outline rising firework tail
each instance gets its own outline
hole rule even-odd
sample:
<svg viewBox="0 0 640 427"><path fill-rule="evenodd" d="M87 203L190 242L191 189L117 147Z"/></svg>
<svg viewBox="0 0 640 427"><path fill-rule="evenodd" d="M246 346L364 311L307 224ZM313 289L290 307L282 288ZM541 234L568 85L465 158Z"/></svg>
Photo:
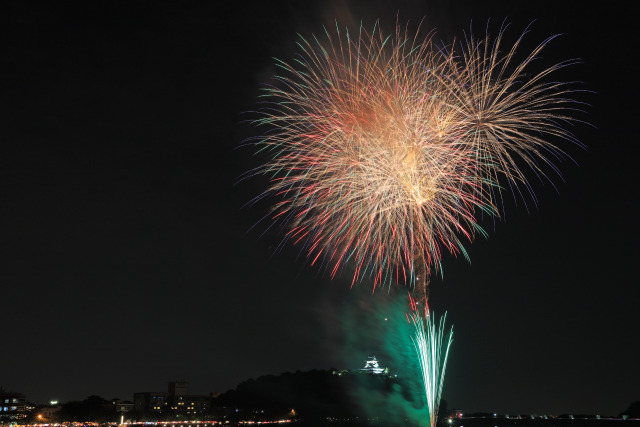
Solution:
<svg viewBox="0 0 640 427"><path fill-rule="evenodd" d="M407 318L414 327L414 334L412 339L419 362L424 387L425 397L429 413L429 426L435 427L438 415L438 409L441 398L447 361L450 347L453 340L453 326L449 329L448 334L445 330L447 312L437 321L434 313L429 310L428 305L421 309L417 302L409 295L410 301L411 313L407 314Z"/></svg>
<svg viewBox="0 0 640 427"><path fill-rule="evenodd" d="M277 199L270 216L273 223L286 228L284 240L301 245L311 263L327 265L332 277L349 265L353 285L366 280L377 286L401 281L415 288L415 297L426 302L429 277L439 270L443 252L468 257L465 247L477 235L487 236L476 220L482 215L499 216L497 206L504 188L530 189L521 164L544 176L540 162L553 166L550 158L564 154L549 138L575 140L560 124L572 119L563 112L572 102L565 84L544 82L548 75L567 64L555 65L529 77L526 73L547 42L542 43L520 62L515 62L520 39L502 55L502 30L495 40L469 38L466 44L435 47L431 35L423 38L398 25L394 33L387 37L377 25L369 32L361 25L355 36L337 26L333 31L325 30L324 38L299 39L299 51L293 62L277 61L279 73L272 85L265 88L261 113L255 123L267 131L253 143L270 159L251 174L264 174L272 180L270 188L257 198L270 196Z"/></svg>

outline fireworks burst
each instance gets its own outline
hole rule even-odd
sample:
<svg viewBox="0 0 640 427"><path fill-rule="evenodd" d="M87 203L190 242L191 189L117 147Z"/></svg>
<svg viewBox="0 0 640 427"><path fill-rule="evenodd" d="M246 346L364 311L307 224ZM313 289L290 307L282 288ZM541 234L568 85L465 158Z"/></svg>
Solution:
<svg viewBox="0 0 640 427"><path fill-rule="evenodd" d="M439 270L443 252L467 255L462 243L471 241L477 233L485 234L476 221L479 212L498 215L494 206L502 177L513 186L527 182L514 157L522 158L535 172L542 172L535 159L548 160L544 153L560 153L544 136L573 137L557 125L568 118L557 112L566 104L564 85L540 82L561 63L525 80L524 71L545 44L535 49L521 64L512 66L519 42L503 57L499 50L502 32L496 41L471 39L460 55L452 48L436 49L430 36L423 40L397 25L395 33L387 38L377 26L370 33L361 27L356 38L336 27L335 32L325 31L325 41L300 39L298 55L292 63L276 62L281 71L274 85L265 89L266 107L257 123L269 129L256 144L272 158L256 172L270 175L271 189L260 196L275 195L281 200L274 206L271 219L287 228L285 240L301 243L311 263L324 262L333 276L347 264L353 267L353 284L368 278L377 286L394 280L415 285L417 299L426 299L426 285L433 270Z"/></svg>
<svg viewBox="0 0 640 427"><path fill-rule="evenodd" d="M476 161L480 165L479 172L485 175L487 182L510 187L511 191L519 193L525 204L527 199L523 192L523 188L535 202L535 195L524 173L525 169L532 170L535 175L553 184L545 169L551 169L560 177L560 173L554 163L569 156L552 141L563 139L582 147L576 138L564 127L578 121L567 112L579 111L579 102L571 98L573 83L545 81L550 75L577 61L569 60L532 72L533 66L545 47L555 37L551 37L538 44L520 63L517 58L518 50L523 42L524 33L511 47L503 47L504 26L494 40L487 34L484 39L469 38L457 48L455 44L448 51L447 71L439 75L446 87L448 107L452 110L451 114L464 134L463 141L477 157ZM495 186L498 194L502 187Z"/></svg>
<svg viewBox="0 0 640 427"><path fill-rule="evenodd" d="M447 360L450 346L453 340L453 326L446 335L445 332L446 314L437 322L433 313L425 306L423 317L412 298L411 303L413 311L408 317L415 327L415 334L412 338L419 361L422 375L429 415L430 426L435 427L445 374Z"/></svg>

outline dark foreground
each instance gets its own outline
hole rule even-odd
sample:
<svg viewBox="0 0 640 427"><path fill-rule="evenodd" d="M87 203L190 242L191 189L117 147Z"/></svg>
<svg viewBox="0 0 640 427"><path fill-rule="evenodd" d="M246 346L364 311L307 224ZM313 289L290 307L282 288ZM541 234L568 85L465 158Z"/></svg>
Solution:
<svg viewBox="0 0 640 427"><path fill-rule="evenodd" d="M452 426L459 427L498 427L509 426L532 427L640 427L640 419L635 419L631 420L613 419L533 419L485 419L463 418L450 423L446 422L439 422L437 426L442 427ZM412 426L417 425L413 422L408 422L404 424L393 422L376 421L358 422L331 422L327 421L323 422L318 420L312 421L299 420L298 422L289 425L300 427L332 426L349 427L387 426L392 427L396 426L401 427ZM427 426L426 423L421 426Z"/></svg>
<svg viewBox="0 0 640 427"><path fill-rule="evenodd" d="M357 427L380 426L390 427L427 426L426 422L418 425L415 421L365 420L304 419L276 421L248 421L226 422L214 421L202 422L198 421L176 422L151 422L129 423L122 425L115 423L87 423L13 424L12 427L202 427L225 426L231 427L251 425L276 425L302 427L331 426L336 427ZM618 418L594 419L570 419L566 418L544 419L488 418L459 418L451 420L447 419L439 420L438 427L499 427L504 426L539 427L640 427L640 419L631 419L625 420ZM0 421L0 426L9 426Z"/></svg>
<svg viewBox="0 0 640 427"><path fill-rule="evenodd" d="M588 427L640 427L640 419L627 420L623 420L619 418L597 419L580 419L558 418L541 419L489 418L463 418L454 420L452 423L439 423L439 425L449 425L459 427L494 427L509 426L532 427L536 426L545 427L579 427L583 426Z"/></svg>

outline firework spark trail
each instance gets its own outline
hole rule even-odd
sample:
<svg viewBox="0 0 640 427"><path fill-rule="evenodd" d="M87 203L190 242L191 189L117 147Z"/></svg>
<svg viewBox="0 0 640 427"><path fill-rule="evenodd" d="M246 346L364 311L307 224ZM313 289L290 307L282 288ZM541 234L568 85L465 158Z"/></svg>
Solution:
<svg viewBox="0 0 640 427"><path fill-rule="evenodd" d="M478 208L493 211L477 179L472 153L447 134L449 107L435 100L443 96L438 85L432 85L434 70L442 67L433 53L429 40L418 45L398 31L395 39L385 39L379 31L361 34L357 40L340 39L337 47L328 32L329 48L301 41L302 57L294 67L280 62L286 76L280 78L284 88L270 88L269 99L277 102L259 123L275 126L276 130L260 141L260 145L273 153L272 159L262 171L273 175L271 191L283 199L274 209L273 219L285 218L290 228L286 236L295 243L303 242L313 264L322 255L328 257L334 265L330 274L335 275L340 266L349 261L354 265L353 283L367 275L373 278L374 286L389 280L388 272L392 272L396 280L408 282L414 281L415 263L420 258L428 268L438 265L443 250L466 254L459 236L469 241L479 230L473 213Z"/></svg>
<svg viewBox="0 0 640 427"><path fill-rule="evenodd" d="M447 87L449 107L466 134L463 140L476 155L487 182L496 183L505 181L502 186L495 186L498 194L494 194L494 199L501 197L500 193L506 184L526 204L528 196L536 203L535 195L521 165L532 171L536 176L553 184L544 168L548 168L561 177L559 170L553 163L570 157L552 140L565 140L582 147L574 135L564 127L578 120L567 113L580 110L581 103L571 98L573 82L546 81L548 76L578 61L570 60L551 65L536 72L530 72L545 46L556 37L550 37L539 44L522 60L517 60L517 54L527 30L503 53L503 37L507 26L503 26L494 40L488 33L482 40L470 37L463 43L452 45L447 55L453 60L447 61L447 71L439 75ZM530 195L525 197L523 190Z"/></svg>
<svg viewBox="0 0 640 427"><path fill-rule="evenodd" d="M449 349L453 339L453 326L445 335L446 312L440 319L438 323L435 319L435 315L426 306L424 310L424 315L421 315L415 300L411 299L412 314L406 316L414 326L416 335L411 337L419 360L429 414L430 427L435 427L437 421L438 409L441 397Z"/></svg>
<svg viewBox="0 0 640 427"><path fill-rule="evenodd" d="M498 216L495 206L501 194L500 181L515 189L530 187L518 163L518 157L537 174L545 175L537 160L550 164L547 154L563 154L547 137L574 138L557 124L572 119L561 112L571 101L565 99L567 91L563 84L542 82L547 75L565 64L559 64L527 79L524 72L546 43L539 45L522 63L513 65L519 41L504 55L499 54L502 32L495 41L470 39L460 55L453 46L435 50L430 37L423 41L397 26L395 34L386 38L377 26L369 33L361 26L356 38L336 27L335 33L325 30L326 41L300 39L298 55L292 63L276 61L281 73L263 95L267 105L256 124L270 128L255 144L272 158L256 172L271 176L272 185L265 195L274 194L281 200L273 207L272 220L288 228L284 238L302 246L313 265L322 257L334 277L345 264L354 267L352 284L371 278L374 287L394 280L415 285L417 296L425 296L429 276L439 269L443 252L467 256L463 242L470 242L477 233L485 235L476 218L480 212Z"/></svg>

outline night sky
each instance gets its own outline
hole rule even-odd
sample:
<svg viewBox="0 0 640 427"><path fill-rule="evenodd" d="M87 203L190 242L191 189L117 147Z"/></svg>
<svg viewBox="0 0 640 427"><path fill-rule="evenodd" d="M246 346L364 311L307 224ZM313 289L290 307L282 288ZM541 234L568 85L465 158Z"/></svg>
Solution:
<svg viewBox="0 0 640 427"><path fill-rule="evenodd" d="M640 396L637 254L637 161L638 157L637 36L631 11L613 0L591 8L582 1L381 1L227 2L51 2L5 1L0 4L1 119L0 159L0 384L35 401L82 399L91 394L132 399L134 391L164 390L169 380L189 380L193 394L228 390L247 378L298 370L363 367L365 357L380 353L375 326L356 331L344 319L361 311L385 316L370 306L407 294L401 285L372 295L368 286L350 291L350 275L331 280L291 247L274 256L279 235L249 228L265 214L265 206L242 207L267 186L265 180L236 183L239 175L265 160L239 144L260 131L243 122L245 112L255 109L260 86L274 74L273 57L288 59L294 54L297 32L309 37L337 19L346 26L362 20L370 25L377 17L388 29L399 16L438 30L437 38L450 41L472 25L481 34L489 18L495 32L505 18L513 24L509 34L514 38L533 20L529 41L536 42L562 32L542 55L546 65L578 57L582 63L560 73L563 79L583 81L580 99L592 104L579 118L593 125L576 125L573 131L588 149L563 144L574 160L559 164L565 180L555 179L557 190L547 183L534 182L538 207L509 206L503 222L482 222L491 235L468 246L472 263L445 255L443 277L432 280L431 305L440 312L447 310L456 330L443 391L449 405L469 412L618 414ZM357 348L344 349L345 335L356 333L372 338Z"/></svg>

